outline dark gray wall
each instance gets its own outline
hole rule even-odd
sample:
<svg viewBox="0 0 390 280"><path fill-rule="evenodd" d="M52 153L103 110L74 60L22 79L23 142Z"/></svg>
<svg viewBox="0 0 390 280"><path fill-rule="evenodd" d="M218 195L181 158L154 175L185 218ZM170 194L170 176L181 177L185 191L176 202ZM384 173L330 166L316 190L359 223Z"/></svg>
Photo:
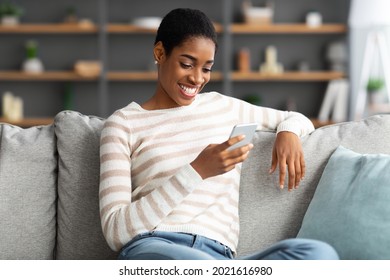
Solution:
<svg viewBox="0 0 390 280"><path fill-rule="evenodd" d="M77 35L73 34L12 34L8 35L0 34L0 70L18 70L24 58L24 43L29 39L36 39L39 43L39 56L44 63L47 70L62 70L71 69L75 60L88 59L99 59L99 51L102 46L98 34ZM327 69L327 63L324 57L327 44L332 41L342 39L345 35L307 35L284 34L280 35L232 35L230 49L232 53L228 55L229 63L234 69L235 63L235 54L243 45L251 49L252 69L257 69L264 58L264 48L272 43L278 50L278 60L289 70L293 70L301 59L308 61L313 69ZM320 107L327 82L233 82L229 94L241 98L248 94L256 94L261 97L262 105L284 110L287 100L293 99L297 105L297 110L309 116L316 116ZM153 94L155 82L107 82L103 100L99 93L102 89L98 82L71 82L74 95L74 109L85 114L101 115L101 101L106 109L103 118L132 101L143 102ZM127 23L134 17L147 16L162 16L173 8L186 7L201 9L217 22L223 23L223 7L225 0L136 0L107 0L105 14L108 22ZM146 70L152 62L152 47L154 38L153 34L107 34L107 70ZM63 98L68 82L0 82L0 94L9 90L25 99L25 116L52 116L63 109ZM98 23L100 19L99 3L104 0L14 0L14 2L23 6L26 12L21 21L28 23L61 22L66 10L70 6L76 6L79 18L88 18ZM349 9L349 0L274 0L275 6L274 22L282 23L303 22L307 11L315 9L323 15L324 22L346 23ZM236 22L241 20L241 0L232 0L231 16ZM216 58L215 71L223 71L224 53L223 38L220 38L221 46ZM211 82L205 90L223 91L224 87L223 82ZM254 4L266 2L253 0Z"/></svg>

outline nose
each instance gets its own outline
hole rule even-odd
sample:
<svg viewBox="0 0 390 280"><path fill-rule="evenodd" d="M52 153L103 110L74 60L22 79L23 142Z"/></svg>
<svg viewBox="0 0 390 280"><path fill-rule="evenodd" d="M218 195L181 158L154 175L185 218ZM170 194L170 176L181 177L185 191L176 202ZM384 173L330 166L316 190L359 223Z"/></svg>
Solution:
<svg viewBox="0 0 390 280"><path fill-rule="evenodd" d="M203 84L206 80L205 75L204 77L203 69L197 69L195 68L192 72L190 76L189 77L190 82L196 85Z"/></svg>

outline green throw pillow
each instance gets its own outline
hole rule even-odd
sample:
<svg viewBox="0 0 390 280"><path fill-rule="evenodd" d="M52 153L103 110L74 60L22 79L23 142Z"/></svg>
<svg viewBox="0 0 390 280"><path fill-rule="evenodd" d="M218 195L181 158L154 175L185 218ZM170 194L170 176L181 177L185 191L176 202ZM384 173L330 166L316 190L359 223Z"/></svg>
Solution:
<svg viewBox="0 0 390 280"><path fill-rule="evenodd" d="M329 159L308 209L303 220L302 226L297 237L315 239L325 241L335 248L341 259L390 259L390 155L382 154L360 154L339 146Z"/></svg>

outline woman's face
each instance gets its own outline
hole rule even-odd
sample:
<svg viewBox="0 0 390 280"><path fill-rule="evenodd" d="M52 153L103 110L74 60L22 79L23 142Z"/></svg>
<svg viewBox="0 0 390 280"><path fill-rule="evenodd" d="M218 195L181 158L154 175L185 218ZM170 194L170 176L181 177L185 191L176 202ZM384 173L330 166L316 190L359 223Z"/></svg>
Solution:
<svg viewBox="0 0 390 280"><path fill-rule="evenodd" d="M202 37L194 37L187 40L180 45L174 48L169 56L166 55L161 43L158 43L155 47L155 53L158 63L158 84L154 98L159 109L163 109L189 105L194 101L196 96L210 80L211 71L214 61L215 49L215 45L212 40ZM156 52L156 48L160 48L160 53ZM161 54L159 57L156 53Z"/></svg>

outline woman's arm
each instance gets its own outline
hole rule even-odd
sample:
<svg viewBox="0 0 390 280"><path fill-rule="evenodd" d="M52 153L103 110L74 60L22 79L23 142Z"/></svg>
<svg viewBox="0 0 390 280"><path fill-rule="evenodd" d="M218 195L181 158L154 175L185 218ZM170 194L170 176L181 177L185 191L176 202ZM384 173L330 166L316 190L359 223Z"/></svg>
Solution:
<svg viewBox="0 0 390 280"><path fill-rule="evenodd" d="M242 105L244 106L248 106L245 111L260 125L259 129L267 129L277 131L277 136L274 145L272 155L272 161L270 171L271 174L279 167L279 182L280 188L284 188L286 173L288 174L288 190L290 191L297 188L300 181L304 178L305 172L305 162L302 148L300 138L314 131L314 127L311 121L301 113L284 111L250 105Z"/></svg>
<svg viewBox="0 0 390 280"><path fill-rule="evenodd" d="M202 180L198 173L188 164L177 170L175 174L163 181L161 185L152 187L142 186L133 186L131 178L132 177L131 170L132 165L131 158L131 132L127 124L128 123L125 116L118 112L107 119L101 134L100 153L100 184L99 197L101 222L104 235L109 245L112 249L117 251L133 237L138 233L153 230L172 210L176 206L180 204L183 200ZM143 189L148 189L148 192L142 192Z"/></svg>

